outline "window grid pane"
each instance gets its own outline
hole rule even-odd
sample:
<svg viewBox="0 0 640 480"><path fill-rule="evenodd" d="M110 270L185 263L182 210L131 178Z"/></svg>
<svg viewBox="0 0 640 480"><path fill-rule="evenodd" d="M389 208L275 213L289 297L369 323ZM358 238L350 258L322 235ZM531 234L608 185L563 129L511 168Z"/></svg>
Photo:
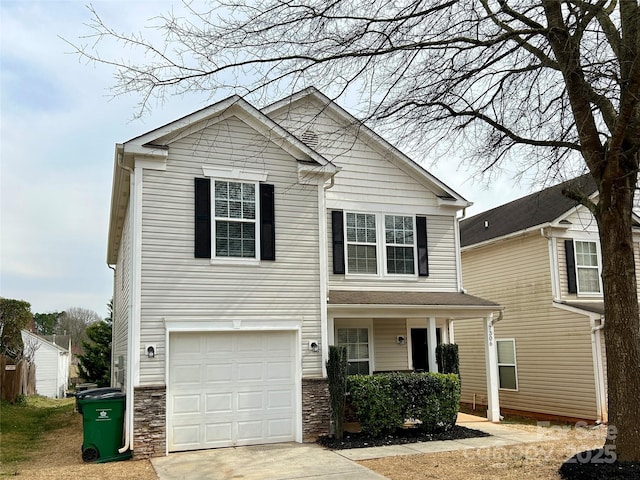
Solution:
<svg viewBox="0 0 640 480"><path fill-rule="evenodd" d="M503 389L517 390L517 375L515 351L515 342L512 340L496 340L497 352L497 358L499 378L499 387Z"/></svg>
<svg viewBox="0 0 640 480"><path fill-rule="evenodd" d="M413 247L401 247L387 246L387 272L393 274L414 274L414 252Z"/></svg>
<svg viewBox="0 0 640 480"><path fill-rule="evenodd" d="M220 257L245 258L256 258L256 228L255 224L256 214L255 184L223 181L216 180L214 190L215 240L215 256Z"/></svg>
<svg viewBox="0 0 640 480"><path fill-rule="evenodd" d="M600 293L599 268L597 249L595 242L579 241L575 241L575 249L578 285L580 293Z"/></svg>
<svg viewBox="0 0 640 480"><path fill-rule="evenodd" d="M413 275L415 272L414 259L414 224L413 217L409 216L385 215L385 234L387 261L387 273L392 274L400 274Z"/></svg>
<svg viewBox="0 0 640 480"><path fill-rule="evenodd" d="M369 357L368 328L337 328L337 342L338 346L343 346L347 348L347 358L349 363L348 368L348 374L352 375L357 374L369 374Z"/></svg>

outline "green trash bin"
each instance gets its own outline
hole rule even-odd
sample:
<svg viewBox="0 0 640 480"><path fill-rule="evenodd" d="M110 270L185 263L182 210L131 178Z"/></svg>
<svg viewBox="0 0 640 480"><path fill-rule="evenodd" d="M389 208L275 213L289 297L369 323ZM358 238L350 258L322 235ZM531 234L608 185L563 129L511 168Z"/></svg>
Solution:
<svg viewBox="0 0 640 480"><path fill-rule="evenodd" d="M83 434L82 457L83 461L88 462L103 463L131 458L130 449L123 454L118 451L123 443L123 433L125 402L126 395L121 392L108 391L101 394L78 398L78 404L83 416Z"/></svg>

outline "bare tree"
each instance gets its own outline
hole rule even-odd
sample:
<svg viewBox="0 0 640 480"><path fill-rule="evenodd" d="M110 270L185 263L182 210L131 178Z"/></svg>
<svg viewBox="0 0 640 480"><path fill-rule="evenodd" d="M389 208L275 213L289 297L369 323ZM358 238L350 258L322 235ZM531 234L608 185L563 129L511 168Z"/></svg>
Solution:
<svg viewBox="0 0 640 480"><path fill-rule="evenodd" d="M94 311L89 309L78 307L66 309L59 318L56 330L57 334L64 335L69 335L73 346L79 347L82 345L82 341L87 339L86 334L86 328L93 323L101 321L100 316Z"/></svg>
<svg viewBox="0 0 640 480"><path fill-rule="evenodd" d="M637 180L640 139L640 9L636 0L466 0L412 0L392 2L385 0L312 0L301 2L286 0L228 1L205 4L185 3L185 16L166 14L152 20L160 39L124 34L105 24L94 10L89 44L74 47L83 58L113 65L116 71L115 95L133 92L141 94L140 114L155 100L163 100L167 94L229 90L270 95L276 91L314 84L335 97L359 94L358 113L365 119L401 132L409 147L429 149L434 143L462 146L479 171L492 176L508 166L519 175L536 173L542 180L566 179L588 171L600 190L598 203L593 203L577 188L565 193L588 207L597 220L602 248L610 422L617 427L616 451L620 459L640 461L640 325L632 239L632 209ZM110 40L145 55L139 64L103 58L97 53Z"/></svg>

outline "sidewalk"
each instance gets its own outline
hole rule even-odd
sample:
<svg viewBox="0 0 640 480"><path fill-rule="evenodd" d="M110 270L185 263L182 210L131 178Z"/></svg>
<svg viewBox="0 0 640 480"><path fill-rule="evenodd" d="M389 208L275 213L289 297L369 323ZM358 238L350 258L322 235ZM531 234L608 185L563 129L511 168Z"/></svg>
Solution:
<svg viewBox="0 0 640 480"><path fill-rule="evenodd" d="M420 454L493 447L500 447L541 441L540 435L528 433L500 424L491 423L486 418L460 413L458 415L457 425L485 432L491 435L490 437L483 437L454 440L420 442L402 445L395 445L343 450L335 450L334 453L354 461L367 460L392 456Z"/></svg>
<svg viewBox="0 0 640 480"><path fill-rule="evenodd" d="M314 480L380 480L384 477L354 462L356 461L402 455L407 455L497 447L541 441L539 436L502 425L490 423L484 418L459 413L457 424L489 433L489 437L415 443L398 446L388 446L332 451L315 444L305 444L291 443L224 448L171 454L165 457L152 458L151 462L160 480L224 480L241 478L245 480L291 480L295 479Z"/></svg>

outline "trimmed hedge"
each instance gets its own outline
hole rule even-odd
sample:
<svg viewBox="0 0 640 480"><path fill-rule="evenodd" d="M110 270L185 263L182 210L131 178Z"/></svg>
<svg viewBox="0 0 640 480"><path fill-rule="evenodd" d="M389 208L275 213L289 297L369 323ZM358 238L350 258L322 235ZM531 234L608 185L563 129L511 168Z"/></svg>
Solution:
<svg viewBox="0 0 640 480"><path fill-rule="evenodd" d="M377 374L372 376L356 375L348 377L347 382L350 403L354 406L363 433L376 437L395 432L408 419L418 420L416 427L428 432L446 431L455 425L460 402L460 386L459 377L454 374L428 373L399 373Z"/></svg>

